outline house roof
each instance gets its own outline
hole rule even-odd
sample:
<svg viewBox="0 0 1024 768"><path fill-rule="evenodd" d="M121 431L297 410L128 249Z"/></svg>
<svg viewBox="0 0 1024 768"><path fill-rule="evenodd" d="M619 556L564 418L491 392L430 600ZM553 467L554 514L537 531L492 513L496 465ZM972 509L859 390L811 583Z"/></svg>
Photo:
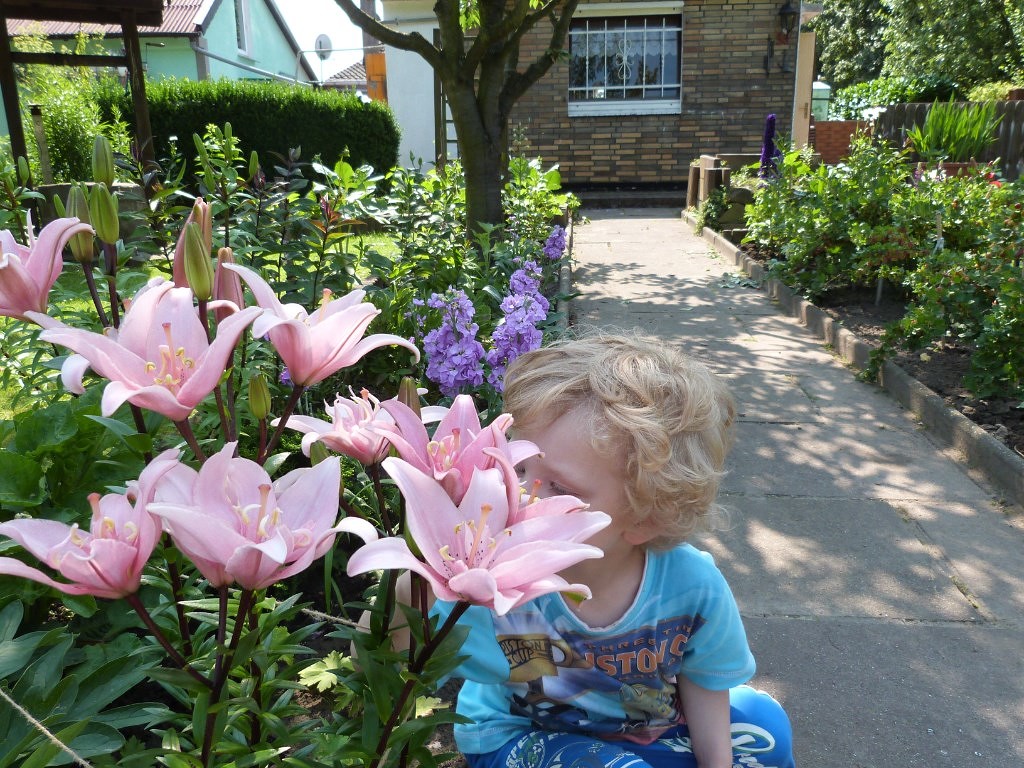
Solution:
<svg viewBox="0 0 1024 768"><path fill-rule="evenodd" d="M367 75L364 63L361 60L343 69L327 79L324 84L328 86L332 86L347 85L359 83L365 84L367 80Z"/></svg>
<svg viewBox="0 0 1024 768"><path fill-rule="evenodd" d="M109 23L85 22L83 18L97 19L100 15L86 13L82 15L58 20L48 17L40 17L35 10L36 3L31 0L0 0L0 9L8 13L8 30L12 36L34 31L53 37L72 37L82 32L89 34L102 34L106 36L120 36L122 32L120 16L112 17ZM144 24L140 15L139 33L147 36L189 35L202 33L202 29L196 18L205 21L206 12L200 16L200 11L209 11L210 0L149 0L149 4L163 5L162 23ZM30 12L31 19L18 18L14 5L21 5L21 13ZM99 7L105 3L92 3L91 7ZM122 0L121 5L129 4L132 0ZM71 4L74 0L62 0Z"/></svg>
<svg viewBox="0 0 1024 768"><path fill-rule="evenodd" d="M114 0L107 2L100 0L0 0L0 14L7 14L7 28L10 36L32 33L40 33L48 37L74 37L80 33L97 34L114 38L122 36L121 13L125 8L162 7L162 17L137 13L139 33L141 37L201 36L223 0ZM297 56L300 52L300 47L274 0L265 0L267 7L288 44ZM73 6L74 13L46 15L44 9L48 5ZM311 81L317 77L304 57L300 57L302 69ZM84 18L101 19L104 23L85 22ZM17 17L18 12L31 17L26 19ZM150 21L149 26L143 23L144 18Z"/></svg>
<svg viewBox="0 0 1024 768"><path fill-rule="evenodd" d="M24 17L62 22L81 21L92 21L110 24L120 24L126 13L134 13L137 24L156 25L160 23L164 0L0 0L0 14L9 19L18 19Z"/></svg>

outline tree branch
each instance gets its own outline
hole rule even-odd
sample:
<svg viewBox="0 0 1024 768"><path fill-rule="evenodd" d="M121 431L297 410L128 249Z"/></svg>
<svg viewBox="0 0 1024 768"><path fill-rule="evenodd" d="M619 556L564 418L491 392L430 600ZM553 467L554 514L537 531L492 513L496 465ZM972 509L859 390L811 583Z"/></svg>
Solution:
<svg viewBox="0 0 1024 768"><path fill-rule="evenodd" d="M417 32L407 33L401 33L385 25L362 11L350 0L335 0L336 3L356 26L365 31L386 45L416 53L426 60L431 66L436 68L442 60L439 52L433 45Z"/></svg>
<svg viewBox="0 0 1024 768"><path fill-rule="evenodd" d="M508 41L506 45L518 44L523 34L548 13L553 15L553 28L545 53L533 61L523 73L515 72L509 74L501 95L501 108L504 114L508 114L513 104L524 94L527 89L547 73L557 60L560 53L564 48L565 42L574 13L580 0L567 0L560 16L554 16L553 9L557 2L553 0L526 19L515 36Z"/></svg>

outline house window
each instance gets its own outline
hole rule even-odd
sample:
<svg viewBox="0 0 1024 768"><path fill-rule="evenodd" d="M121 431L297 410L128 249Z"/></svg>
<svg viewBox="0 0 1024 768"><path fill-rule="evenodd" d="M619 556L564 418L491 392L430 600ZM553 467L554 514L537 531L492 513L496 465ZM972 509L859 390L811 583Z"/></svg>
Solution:
<svg viewBox="0 0 1024 768"><path fill-rule="evenodd" d="M568 94L568 115L678 114L681 110L681 54L682 20L681 13L670 14L623 16L597 16L578 18L573 21L569 35L570 76Z"/></svg>
<svg viewBox="0 0 1024 768"><path fill-rule="evenodd" d="M236 35L236 39L239 52L245 54L249 54L251 50L251 29L249 15L248 0L234 0Z"/></svg>

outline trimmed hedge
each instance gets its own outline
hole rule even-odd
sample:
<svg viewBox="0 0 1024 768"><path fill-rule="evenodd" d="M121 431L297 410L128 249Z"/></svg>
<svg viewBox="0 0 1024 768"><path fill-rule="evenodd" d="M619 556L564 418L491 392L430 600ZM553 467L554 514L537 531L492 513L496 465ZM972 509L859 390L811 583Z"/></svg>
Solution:
<svg viewBox="0 0 1024 768"><path fill-rule="evenodd" d="M385 173L397 163L400 132L390 107L380 102L364 103L356 94L280 83L220 79L204 81L170 80L146 83L146 93L157 158L169 156L170 137L176 136L187 158L192 156L192 134L204 135L207 124L229 122L246 153L255 149L266 166L271 164L274 154L285 156L289 149L300 147L302 160L310 160L318 154L324 164L332 167L347 149L349 163L355 167L370 165L379 173ZM104 121L119 117L133 125L134 117L129 94L116 81L108 80L98 84L96 95Z"/></svg>

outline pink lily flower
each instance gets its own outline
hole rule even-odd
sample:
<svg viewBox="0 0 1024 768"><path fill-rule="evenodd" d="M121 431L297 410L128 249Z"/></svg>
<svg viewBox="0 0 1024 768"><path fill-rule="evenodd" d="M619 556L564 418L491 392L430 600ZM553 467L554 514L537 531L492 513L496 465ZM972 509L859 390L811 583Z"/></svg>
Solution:
<svg viewBox="0 0 1024 768"><path fill-rule="evenodd" d="M71 328L46 316L29 313L30 317L45 328L39 339L67 347L77 353L66 360L62 369L62 378L66 388L75 393L84 393L82 377L90 367L109 381L102 398L102 414L108 417L125 401L162 414L175 421L185 420L200 402L213 391L227 367L239 337L260 312L257 308L250 308L233 314L218 325L216 338L209 344L190 288L176 288L173 283L156 278L136 295L117 330L108 329L102 334Z"/></svg>
<svg viewBox="0 0 1024 768"><path fill-rule="evenodd" d="M351 457L366 465L377 463L387 456L390 446L387 436L370 428L375 423L394 424L393 418L385 411L381 409L379 400L363 388L359 397L353 396L347 398L337 395L333 405L325 404L326 412L331 421L300 415L292 415L287 422L288 427L304 433L302 444L303 453L308 456L313 443L320 441L331 450ZM276 427L281 419L275 419L272 424Z"/></svg>
<svg viewBox="0 0 1024 768"><path fill-rule="evenodd" d="M512 423L512 417L507 414L500 415L486 428L481 427L479 415L470 395L459 395L445 412L432 436L428 436L424 423L438 408L426 409L422 418L412 409L396 399L385 401L380 405L395 419L395 426L375 423L374 428L383 431L402 458L421 472L435 478L445 489L456 504L460 502L476 469L488 469L499 465L494 454L504 455L509 467L540 452L535 445L527 441L507 439L506 433Z"/></svg>
<svg viewBox="0 0 1024 768"><path fill-rule="evenodd" d="M348 564L349 576L377 569L407 568L425 577L440 600L465 601L490 608L500 615L538 596L557 590L591 596L586 585L568 583L558 572L585 559L603 556L600 548L582 543L612 521L606 513L585 511L586 505L575 497L558 496L528 501L545 509L538 515L521 515L515 510L518 521L513 523L506 487L507 478L499 468L475 471L462 501L456 506L438 481L402 460L390 456L382 464L402 492L407 504L407 530L424 559L416 558L403 537L392 537L371 541L352 554Z"/></svg>
<svg viewBox="0 0 1024 768"><path fill-rule="evenodd" d="M228 443L197 471L187 468L158 487L155 500L147 506L150 513L161 517L176 546L189 558L214 588L235 582L247 589L261 589L302 571L331 548L338 532L352 532L367 541L377 538L377 532L368 521L348 517L337 522L341 476L338 457L331 457L310 468L294 470L273 482L263 467L248 459L232 457L237 443Z"/></svg>
<svg viewBox="0 0 1024 768"><path fill-rule="evenodd" d="M53 520L17 519L0 524L0 533L16 541L38 559L65 577L69 582L58 581L14 558L0 558L0 573L27 578L73 595L88 594L103 598L114 599L133 594L139 589L142 571L160 536L160 522L145 511L157 481L176 465L177 452L171 449L156 458L129 487L126 494L89 495L93 512L89 532Z"/></svg>
<svg viewBox="0 0 1024 768"><path fill-rule="evenodd" d="M48 223L41 231L37 240L32 234L32 225L29 219L29 246L20 245L9 230L0 230L0 316L28 319L26 312L46 313L49 292L62 270L62 252L65 246L74 235L92 230L91 226L74 218L61 218Z"/></svg>
<svg viewBox="0 0 1024 768"><path fill-rule="evenodd" d="M252 334L257 337L267 335L288 369L291 381L298 386L312 386L341 369L353 365L370 351L385 345L397 345L409 349L419 360L419 350L405 338L390 334L376 334L362 338L369 324L380 311L364 300L365 291L355 290L339 298L331 299L331 291L324 289L322 305L311 314L297 304L282 305L271 287L255 272L241 265L224 263L221 268L237 272L247 284L264 313L253 324Z"/></svg>

